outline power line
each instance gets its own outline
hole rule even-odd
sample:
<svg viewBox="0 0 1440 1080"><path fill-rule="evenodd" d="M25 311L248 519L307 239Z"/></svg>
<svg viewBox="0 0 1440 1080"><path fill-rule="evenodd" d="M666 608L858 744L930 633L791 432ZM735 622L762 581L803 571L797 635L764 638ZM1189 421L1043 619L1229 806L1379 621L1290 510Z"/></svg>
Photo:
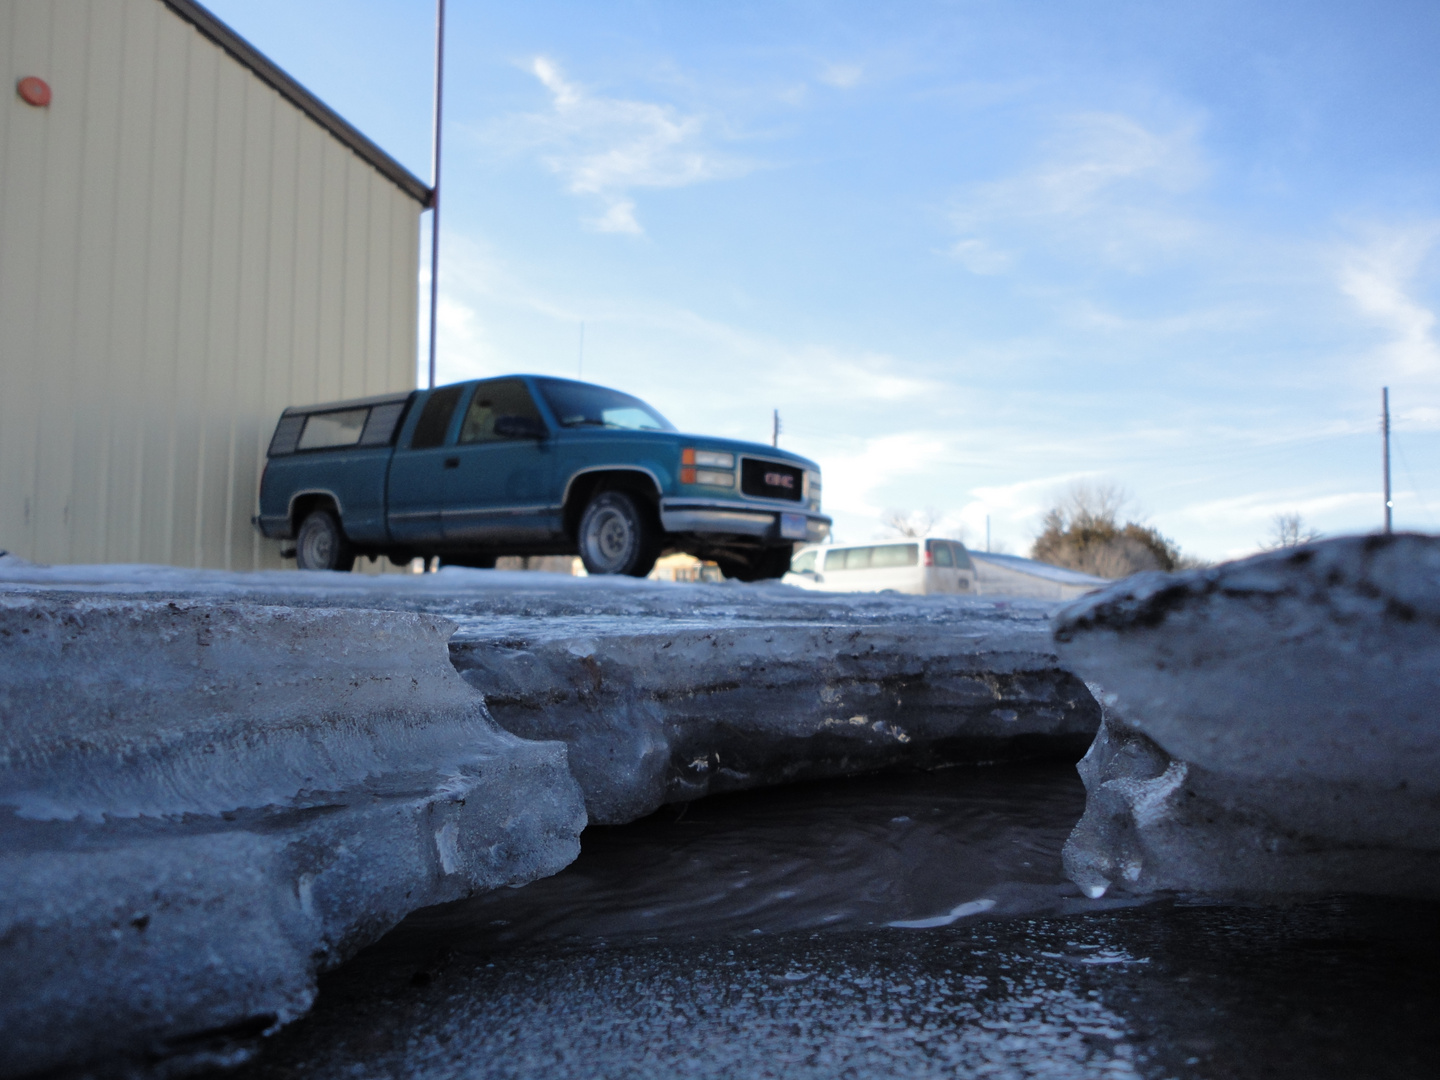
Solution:
<svg viewBox="0 0 1440 1080"><path fill-rule="evenodd" d="M1430 506L1420 493L1420 486L1415 478L1397 433L1392 431L1392 437L1396 451L1399 456L1416 500L1424 510L1427 518L1432 526L1437 525L1437 518Z"/></svg>
<svg viewBox="0 0 1440 1080"><path fill-rule="evenodd" d="M1390 449L1390 417L1388 387L1383 387L1382 393L1383 470L1384 502L1384 531L1387 535L1392 533L1392 518L1393 504L1391 488Z"/></svg>

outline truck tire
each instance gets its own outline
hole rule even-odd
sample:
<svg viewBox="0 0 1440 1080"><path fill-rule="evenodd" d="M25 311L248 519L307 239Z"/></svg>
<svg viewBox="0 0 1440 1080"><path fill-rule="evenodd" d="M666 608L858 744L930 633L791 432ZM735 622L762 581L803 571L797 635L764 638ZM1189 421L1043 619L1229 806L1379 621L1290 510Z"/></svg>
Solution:
<svg viewBox="0 0 1440 1080"><path fill-rule="evenodd" d="M621 491L604 491L595 495L587 505L580 519L577 538L580 556L587 572L592 575L625 575L643 578L653 568L658 552L658 533L633 496Z"/></svg>
<svg viewBox="0 0 1440 1080"><path fill-rule="evenodd" d="M329 510L317 509L306 516L299 528L296 539L296 557L298 569L306 570L331 570L347 572L353 568L356 556L333 513Z"/></svg>
<svg viewBox="0 0 1440 1080"><path fill-rule="evenodd" d="M750 561L744 562L737 559L717 559L717 564L725 578L749 582L781 578L789 569L793 550L792 546L765 549L752 557Z"/></svg>

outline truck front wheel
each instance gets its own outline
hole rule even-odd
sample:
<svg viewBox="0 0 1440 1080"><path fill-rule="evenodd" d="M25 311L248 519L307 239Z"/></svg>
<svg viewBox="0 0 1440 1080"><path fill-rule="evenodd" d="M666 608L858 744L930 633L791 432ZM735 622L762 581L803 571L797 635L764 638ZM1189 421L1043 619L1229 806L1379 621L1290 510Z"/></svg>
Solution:
<svg viewBox="0 0 1440 1080"><path fill-rule="evenodd" d="M658 533L632 495L620 491L606 491L598 494L590 501L580 519L577 538L580 556L588 573L594 575L623 575L643 577L653 568L658 552Z"/></svg>
<svg viewBox="0 0 1440 1080"><path fill-rule="evenodd" d="M296 552L297 565L299 569L349 571L353 568L356 556L345 537L336 518L329 510L317 509L305 517L297 533Z"/></svg>

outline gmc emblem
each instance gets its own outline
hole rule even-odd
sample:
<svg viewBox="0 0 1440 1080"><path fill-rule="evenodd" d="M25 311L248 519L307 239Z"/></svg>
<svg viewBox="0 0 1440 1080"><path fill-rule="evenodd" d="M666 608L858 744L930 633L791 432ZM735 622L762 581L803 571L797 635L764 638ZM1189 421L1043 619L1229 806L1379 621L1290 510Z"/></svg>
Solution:
<svg viewBox="0 0 1440 1080"><path fill-rule="evenodd" d="M764 481L767 486L772 487L781 487L787 489L793 489L794 485L794 480L793 476L776 472L768 472L764 474Z"/></svg>

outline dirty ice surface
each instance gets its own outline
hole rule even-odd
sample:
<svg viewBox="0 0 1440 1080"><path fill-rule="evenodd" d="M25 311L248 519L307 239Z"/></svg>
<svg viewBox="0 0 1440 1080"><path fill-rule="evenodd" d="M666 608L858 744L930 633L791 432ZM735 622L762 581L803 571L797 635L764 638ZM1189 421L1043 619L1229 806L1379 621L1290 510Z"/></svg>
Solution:
<svg viewBox="0 0 1440 1080"><path fill-rule="evenodd" d="M1440 898L1440 592L1440 537L1396 534L1336 538L1183 574L1138 574L1059 611L1054 627L1060 655L1070 669L1082 675L1105 707L1105 727L1081 766L1091 797L1065 856L1074 878L1096 892L1110 888L1139 893L1168 889L1249 889L1278 893L1353 891Z"/></svg>
<svg viewBox="0 0 1440 1080"><path fill-rule="evenodd" d="M547 573L446 567L436 573L369 575L297 570L221 571L138 564L43 566L0 553L0 591L57 590L132 596L163 594L166 598L236 599L291 606L356 607L422 611L448 615L460 623L459 637L466 637L466 616L481 617L480 626L491 632L515 617L527 628L535 617L567 620L562 633L583 631L586 620L597 620L594 629L612 628L617 617L633 620L696 620L677 624L701 626L717 618L770 622L783 621L862 624L906 618L926 622L984 621L997 630L1020 629L1049 639L1048 617L1060 605L1046 601L992 597L813 593L776 582L677 584L614 576L581 578Z"/></svg>
<svg viewBox="0 0 1440 1080"><path fill-rule="evenodd" d="M1292 905L1220 904L1197 899L1120 903L1083 901L1059 868L1059 848L1084 795L1072 770L1033 764L825 782L716 797L660 811L640 823L587 831L580 859L552 879L414 914L385 939L324 979L315 1011L271 1040L237 1080L494 1077L916 1077L1175 1078L1301 1076L1315 1080L1427 1076L1440 1051L1433 1015L1440 1000L1440 944L1434 903L1331 898Z"/></svg>

